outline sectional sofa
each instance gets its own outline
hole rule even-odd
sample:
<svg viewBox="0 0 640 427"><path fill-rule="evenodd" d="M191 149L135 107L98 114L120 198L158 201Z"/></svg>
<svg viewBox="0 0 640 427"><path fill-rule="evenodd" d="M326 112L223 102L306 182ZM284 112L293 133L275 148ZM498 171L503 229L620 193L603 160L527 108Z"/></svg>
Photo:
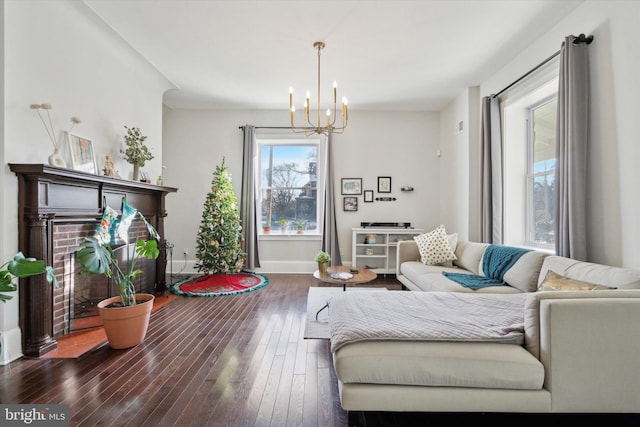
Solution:
<svg viewBox="0 0 640 427"><path fill-rule="evenodd" d="M473 291L445 277L443 271L477 275L487 245L471 242L457 242L456 259L451 266L428 266L421 263L418 248L412 240L398 245L398 278L408 289L421 292L387 292L362 298L363 293L345 293L333 298L330 305L331 342L342 407L350 413L350 426L358 421L352 414L362 411L456 412L585 413L640 413L640 271L583 262L534 251L522 256L504 275L507 284ZM516 325L522 336L522 342L465 339L460 337L413 340L403 326L396 321L400 313L408 315L407 319L430 316L429 301L420 309L421 300L430 297L445 298L447 294L469 302L494 299L497 307L505 300L516 305ZM586 281L604 289L569 291L539 291L549 271L571 281ZM368 329L375 322L392 325L385 333L372 339ZM337 342L344 326L358 337L351 342ZM456 304L451 302L450 313L456 312ZM434 317L448 319L446 314Z"/></svg>

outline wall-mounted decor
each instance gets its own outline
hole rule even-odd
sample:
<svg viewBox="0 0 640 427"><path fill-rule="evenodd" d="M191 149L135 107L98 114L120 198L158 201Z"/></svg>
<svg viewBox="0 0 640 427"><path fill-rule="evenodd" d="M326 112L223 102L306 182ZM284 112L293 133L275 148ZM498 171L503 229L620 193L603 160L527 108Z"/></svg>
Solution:
<svg viewBox="0 0 640 427"><path fill-rule="evenodd" d="M368 203L372 203L374 200L373 190L365 190L364 193L364 202Z"/></svg>
<svg viewBox="0 0 640 427"><path fill-rule="evenodd" d="M358 195L362 194L362 178L341 178L342 195Z"/></svg>
<svg viewBox="0 0 640 427"><path fill-rule="evenodd" d="M375 200L378 201L384 201L386 202L391 201L395 201L398 199L395 197L376 197Z"/></svg>
<svg viewBox="0 0 640 427"><path fill-rule="evenodd" d="M387 177L379 176L378 179L378 193L391 193L391 177Z"/></svg>
<svg viewBox="0 0 640 427"><path fill-rule="evenodd" d="M356 197L343 197L343 210L346 211L351 211L353 212L358 210L358 198Z"/></svg>
<svg viewBox="0 0 640 427"><path fill-rule="evenodd" d="M70 133L68 135L72 164L73 169L90 173L95 174L97 173L97 168L92 141L86 138Z"/></svg>

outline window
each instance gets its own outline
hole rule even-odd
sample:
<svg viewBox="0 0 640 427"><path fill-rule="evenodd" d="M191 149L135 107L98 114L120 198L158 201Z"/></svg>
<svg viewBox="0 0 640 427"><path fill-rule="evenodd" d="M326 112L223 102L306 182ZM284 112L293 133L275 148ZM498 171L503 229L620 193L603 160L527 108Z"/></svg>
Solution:
<svg viewBox="0 0 640 427"><path fill-rule="evenodd" d="M259 201L262 230L266 232L265 226L283 233L294 233L298 230L308 233L318 233L321 225L322 199L317 196L323 194L324 168L321 142L319 137L291 139L263 138L258 137L260 174L259 179Z"/></svg>
<svg viewBox="0 0 640 427"><path fill-rule="evenodd" d="M527 229L528 243L534 246L553 247L555 243L555 208L556 204L555 191L556 137L556 124L557 96L540 105L530 108L528 148L529 154L528 170L527 201L528 210Z"/></svg>

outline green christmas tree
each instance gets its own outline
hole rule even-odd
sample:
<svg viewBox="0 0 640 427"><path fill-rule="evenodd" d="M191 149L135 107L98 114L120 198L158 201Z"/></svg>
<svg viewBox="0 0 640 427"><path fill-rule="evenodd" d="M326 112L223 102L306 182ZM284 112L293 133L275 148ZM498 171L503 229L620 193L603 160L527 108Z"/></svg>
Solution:
<svg viewBox="0 0 640 427"><path fill-rule="evenodd" d="M198 230L197 245L197 260L196 267L205 274L226 273L235 273L241 271L246 255L241 249L242 237L242 229L237 204L237 200L232 188L230 175L223 159L222 165L216 167L213 177L211 189L204 204L201 224Z"/></svg>

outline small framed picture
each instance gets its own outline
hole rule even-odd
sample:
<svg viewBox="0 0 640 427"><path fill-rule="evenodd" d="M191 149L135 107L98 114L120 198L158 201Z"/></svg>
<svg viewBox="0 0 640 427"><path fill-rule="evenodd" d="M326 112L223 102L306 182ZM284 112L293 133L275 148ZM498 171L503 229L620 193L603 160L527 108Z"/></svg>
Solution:
<svg viewBox="0 0 640 427"><path fill-rule="evenodd" d="M88 139L69 132L68 136L69 146L73 169L76 170L96 174L97 172L97 166L92 141Z"/></svg>
<svg viewBox="0 0 640 427"><path fill-rule="evenodd" d="M364 202L367 203L372 203L374 200L373 194L374 194L373 190L365 190L364 193Z"/></svg>
<svg viewBox="0 0 640 427"><path fill-rule="evenodd" d="M349 211L353 212L358 210L358 198L356 197L343 197L343 210L345 211Z"/></svg>
<svg viewBox="0 0 640 427"><path fill-rule="evenodd" d="M379 176L378 179L378 193L391 193L391 177L387 177Z"/></svg>
<svg viewBox="0 0 640 427"><path fill-rule="evenodd" d="M362 194L362 178L342 178L341 181L342 195L358 195Z"/></svg>

